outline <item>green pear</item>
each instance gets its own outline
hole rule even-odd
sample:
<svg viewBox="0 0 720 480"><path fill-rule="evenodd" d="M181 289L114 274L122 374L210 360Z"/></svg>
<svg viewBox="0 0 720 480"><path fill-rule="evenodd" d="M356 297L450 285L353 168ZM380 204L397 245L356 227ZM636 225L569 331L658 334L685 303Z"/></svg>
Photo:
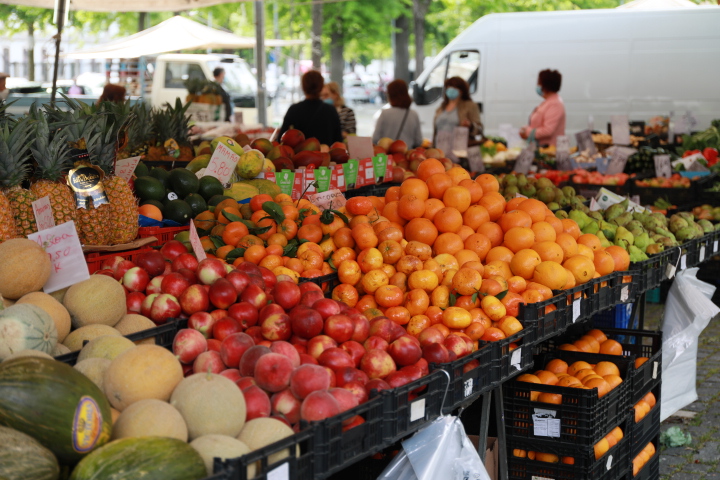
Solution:
<svg viewBox="0 0 720 480"><path fill-rule="evenodd" d="M613 245L607 238L604 234L602 230L599 230L596 234L600 241L603 248L606 248Z"/></svg>
<svg viewBox="0 0 720 480"><path fill-rule="evenodd" d="M704 233L708 233L713 231L714 230L714 226L713 225L709 220L705 219L702 219L697 222L698 226L699 224L703 229Z"/></svg>
<svg viewBox="0 0 720 480"><path fill-rule="evenodd" d="M654 216L650 215L645 215L641 221L642 224L645 229L652 231L659 227L663 226Z"/></svg>
<svg viewBox="0 0 720 480"><path fill-rule="evenodd" d="M654 218L662 225L667 228L668 222L668 218L663 214L659 212L655 212L650 215Z"/></svg>
<svg viewBox="0 0 720 480"><path fill-rule="evenodd" d="M558 210L554 212L556 217L559 219L565 219L569 218L568 214L569 213L564 210Z"/></svg>
<svg viewBox="0 0 720 480"><path fill-rule="evenodd" d="M599 226L597 222L590 220L581 231L584 234L596 234L599 230Z"/></svg>
<svg viewBox="0 0 720 480"><path fill-rule="evenodd" d="M519 186L521 194L529 198L533 198L536 193L536 189L535 186L529 183L524 184L526 185Z"/></svg>
<svg viewBox="0 0 720 480"><path fill-rule="evenodd" d="M631 244L628 248L629 257L631 262L634 263L646 260L648 260L648 256L642 251L637 247Z"/></svg>
<svg viewBox="0 0 720 480"><path fill-rule="evenodd" d="M574 188L571 186L565 186L561 188L566 197L570 198L575 197L576 193Z"/></svg>
<svg viewBox="0 0 720 480"><path fill-rule="evenodd" d="M616 229L614 240L615 245L623 246L627 248L626 246L633 245L634 243L634 236L624 227L621 226Z"/></svg>
<svg viewBox="0 0 720 480"><path fill-rule="evenodd" d="M609 207L605 210L604 215L606 221L611 221L623 214L627 210L620 204L616 204Z"/></svg>
<svg viewBox="0 0 720 480"><path fill-rule="evenodd" d="M586 215L588 215L588 216L598 222L598 223L604 220L602 214L601 215L600 211L592 211Z"/></svg>
<svg viewBox="0 0 720 480"><path fill-rule="evenodd" d="M551 211L555 211L560 209L562 207L556 202L551 202L547 204L547 206Z"/></svg>
<svg viewBox="0 0 720 480"><path fill-rule="evenodd" d="M679 212L677 215L687 220L688 222L689 223L694 221L695 220L694 215L690 212Z"/></svg>
<svg viewBox="0 0 720 480"><path fill-rule="evenodd" d="M578 225L581 230L591 221L589 217L584 213L578 210L571 210L569 213L569 218L575 221Z"/></svg>
<svg viewBox="0 0 720 480"><path fill-rule="evenodd" d="M502 181L504 186L516 186L517 184L517 178L514 174L510 173L505 176Z"/></svg>
<svg viewBox="0 0 720 480"><path fill-rule="evenodd" d="M644 234L642 233L646 233L644 229L640 228L633 228L627 230L631 232L634 237L639 237L637 236Z"/></svg>
<svg viewBox="0 0 720 480"><path fill-rule="evenodd" d="M528 184L528 182L527 177L523 174L518 174L517 177L517 186L521 188L522 187Z"/></svg>
<svg viewBox="0 0 720 480"><path fill-rule="evenodd" d="M693 227L685 227L676 232L675 233L676 239L681 243L691 240L699 236L697 230Z"/></svg>
<svg viewBox="0 0 720 480"><path fill-rule="evenodd" d="M632 230L636 228L639 229L644 230L643 226L641 222L635 219L632 220L623 226L629 230Z"/></svg>
<svg viewBox="0 0 720 480"><path fill-rule="evenodd" d="M638 236L635 236L634 241L634 245L642 251L645 252L647 248L648 244L649 246L651 241L647 232L644 232Z"/></svg>

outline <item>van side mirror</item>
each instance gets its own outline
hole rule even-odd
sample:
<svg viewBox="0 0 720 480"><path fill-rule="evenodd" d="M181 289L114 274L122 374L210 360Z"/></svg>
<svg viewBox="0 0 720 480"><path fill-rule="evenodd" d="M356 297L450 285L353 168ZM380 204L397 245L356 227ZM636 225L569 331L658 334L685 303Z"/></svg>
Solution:
<svg viewBox="0 0 720 480"><path fill-rule="evenodd" d="M410 84L411 95L414 102L418 105L424 105L425 101L424 90L413 80Z"/></svg>

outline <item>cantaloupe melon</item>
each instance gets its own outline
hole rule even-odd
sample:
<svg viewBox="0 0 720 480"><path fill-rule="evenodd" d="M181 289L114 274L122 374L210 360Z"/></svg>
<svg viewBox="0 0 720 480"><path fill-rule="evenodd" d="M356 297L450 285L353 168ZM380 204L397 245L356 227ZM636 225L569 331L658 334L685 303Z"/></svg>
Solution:
<svg viewBox="0 0 720 480"><path fill-rule="evenodd" d="M52 266L49 256L36 242L22 238L17 238L0 243L0 295L11 300L18 299L28 293L41 290L49 278Z"/></svg>
<svg viewBox="0 0 720 480"><path fill-rule="evenodd" d="M220 434L235 437L239 434L245 424L246 416L246 406L243 394L234 382L220 375L207 373L198 373L184 379L178 384L170 399L170 403L178 409L188 425L189 437L191 441L205 434Z"/></svg>
<svg viewBox="0 0 720 480"><path fill-rule="evenodd" d="M53 351L57 342L57 330L51 317L39 307L29 304L17 304L0 311L0 361L14 353L28 349L38 350L49 354Z"/></svg>
<svg viewBox="0 0 720 480"><path fill-rule="evenodd" d="M112 424L114 425L119 417L121 413L121 412L111 407L111 412Z"/></svg>
<svg viewBox="0 0 720 480"><path fill-rule="evenodd" d="M88 279L71 286L66 293L63 302L71 316L73 328L78 328L89 325L100 324L114 327L127 312L125 292L121 284L111 277L104 275L93 275Z"/></svg>
<svg viewBox="0 0 720 480"><path fill-rule="evenodd" d="M235 438L225 435L209 434L197 438L190 443L190 446L197 450L203 459L207 469L208 477L213 474L214 457L222 460L236 458L251 452L248 446ZM254 477L256 468L255 463L248 466L246 479Z"/></svg>
<svg viewBox="0 0 720 480"><path fill-rule="evenodd" d="M143 315L135 314L126 314L115 326L115 328L124 336L150 329L157 326L153 321ZM155 337L145 339L136 341L135 345L141 345L145 344L154 345L156 344Z"/></svg>
<svg viewBox="0 0 720 480"><path fill-rule="evenodd" d="M56 357L70 353L71 353L70 349L62 343L58 343L55 348L52 354L53 357Z"/></svg>
<svg viewBox="0 0 720 480"><path fill-rule="evenodd" d="M170 351L162 347L154 345L141 345L126 351L114 359L105 375L104 384L104 390L112 406L121 411L136 401L151 398L167 401L176 387L183 379L183 371L180 363ZM235 388L239 392L234 382L229 381Z"/></svg>
<svg viewBox="0 0 720 480"><path fill-rule="evenodd" d="M134 343L128 339L122 336L107 335L94 338L83 347L80 352L77 360L80 361L90 358L103 358L112 360L124 352L135 347Z"/></svg>
<svg viewBox="0 0 720 480"><path fill-rule="evenodd" d="M70 315L65 307L51 295L41 292L32 292L21 297L16 304L22 304L26 303L36 305L48 313L54 322L58 333L58 342L63 342L70 330L71 326L71 322Z"/></svg>
<svg viewBox="0 0 720 480"><path fill-rule="evenodd" d="M50 295L58 301L58 302L63 303L65 295L67 291L70 287L66 287L66 288L61 289L50 293Z"/></svg>
<svg viewBox="0 0 720 480"><path fill-rule="evenodd" d="M104 380L105 374L110 365L111 361L109 359L101 358L89 358L84 360L83 360L76 363L73 368L79 371L95 383L99 387L101 391L104 391Z"/></svg>
<svg viewBox="0 0 720 480"><path fill-rule="evenodd" d="M2 361L9 361L15 358L32 356L30 357L38 357L42 358L53 359L53 357L47 353L36 350L28 349L24 350L11 354Z"/></svg>
<svg viewBox="0 0 720 480"><path fill-rule="evenodd" d="M247 422L237 438L248 446L253 451L264 447L294 434L293 430L286 424L281 421L276 419L263 417L254 419ZM289 456L289 451L286 449L268 456L268 465L277 462Z"/></svg>
<svg viewBox="0 0 720 480"><path fill-rule="evenodd" d="M81 350L85 341L89 341L100 336L107 335L122 336L117 330L112 327L105 325L87 325L89 326L82 327L70 332L63 342L64 345L72 352Z"/></svg>
<svg viewBox="0 0 720 480"><path fill-rule="evenodd" d="M167 402L155 399L144 399L134 403L121 412L117 421L113 425L112 439L148 436L156 436L176 438L183 441L188 441L188 431L187 426L180 412Z"/></svg>
<svg viewBox="0 0 720 480"><path fill-rule="evenodd" d="M2 310L15 304L16 301L11 299L5 298L1 295L0 296L0 310Z"/></svg>

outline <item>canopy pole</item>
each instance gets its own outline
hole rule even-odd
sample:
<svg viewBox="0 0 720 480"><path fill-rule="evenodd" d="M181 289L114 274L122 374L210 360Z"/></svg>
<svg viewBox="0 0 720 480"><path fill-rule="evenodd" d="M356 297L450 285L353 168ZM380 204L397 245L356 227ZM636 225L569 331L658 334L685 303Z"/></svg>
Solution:
<svg viewBox="0 0 720 480"><path fill-rule="evenodd" d="M56 48L55 55L53 73L53 79L51 95L51 104L55 104L57 88L57 84L59 65L59 58L62 34L66 14L67 0L61 0L57 2L56 22L57 26L57 33L55 37L56 42L55 43Z"/></svg>
<svg viewBox="0 0 720 480"><path fill-rule="evenodd" d="M262 126L267 126L267 116L266 93L265 89L266 59L264 40L265 40L265 19L264 2L261 0L255 0L255 7L256 29L256 67L257 91L256 104L258 121Z"/></svg>

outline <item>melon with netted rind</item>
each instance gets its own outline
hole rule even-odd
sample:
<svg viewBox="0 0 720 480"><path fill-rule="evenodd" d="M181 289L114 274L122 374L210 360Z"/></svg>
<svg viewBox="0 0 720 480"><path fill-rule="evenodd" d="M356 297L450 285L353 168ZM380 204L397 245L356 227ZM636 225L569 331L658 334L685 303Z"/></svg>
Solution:
<svg viewBox="0 0 720 480"><path fill-rule="evenodd" d="M36 242L23 238L15 238L0 243L0 295L13 301L20 298L28 293L41 290L50 277L52 266L49 256Z"/></svg>
<svg viewBox="0 0 720 480"><path fill-rule="evenodd" d="M88 279L78 283L69 288L65 295L63 302L71 316L73 328L79 328L85 326L98 324L112 326L118 323L127 311L125 291L121 284L113 278L105 275L93 275Z"/></svg>
<svg viewBox="0 0 720 480"><path fill-rule="evenodd" d="M158 436L174 438L184 441L188 441L188 430L184 419L178 410L168 403L157 399L144 399L130 405L120 413L117 421L113 423L112 440L121 438L151 436Z"/></svg>
<svg viewBox="0 0 720 480"><path fill-rule="evenodd" d="M121 333L112 327L105 325L89 325L72 331L71 331L62 343L72 352L81 350L85 341L89 341L95 338L105 335L122 336Z"/></svg>
<svg viewBox="0 0 720 480"><path fill-rule="evenodd" d="M127 314L113 327L116 329L124 336L125 336L158 327L152 320L142 315L136 314ZM145 344L154 345L156 344L155 337L151 337L133 342L137 345L141 345Z"/></svg>
<svg viewBox="0 0 720 480"><path fill-rule="evenodd" d="M104 358L112 360L124 352L136 346L132 341L123 336L105 335L93 339L84 346L81 350L78 357L78 362L90 358Z"/></svg>
<svg viewBox="0 0 720 480"><path fill-rule="evenodd" d="M235 438L226 435L208 434L197 438L190 443L190 446L197 450L203 459L207 468L208 476L213 474L214 457L223 460L237 458L250 452L249 448L246 444ZM256 469L255 464L250 464L247 469L247 478L254 478Z"/></svg>
<svg viewBox="0 0 720 480"><path fill-rule="evenodd" d="M288 425L281 421L273 418L261 417L248 421L237 438L248 446L253 451L257 450L278 441L293 435L293 431ZM277 462L289 456L289 451L286 449L273 454L268 457L268 465Z"/></svg>
<svg viewBox="0 0 720 480"><path fill-rule="evenodd" d="M110 365L111 361L104 358L88 358L76 363L73 368L79 371L92 381L103 391L104 387L104 380L105 374Z"/></svg>

